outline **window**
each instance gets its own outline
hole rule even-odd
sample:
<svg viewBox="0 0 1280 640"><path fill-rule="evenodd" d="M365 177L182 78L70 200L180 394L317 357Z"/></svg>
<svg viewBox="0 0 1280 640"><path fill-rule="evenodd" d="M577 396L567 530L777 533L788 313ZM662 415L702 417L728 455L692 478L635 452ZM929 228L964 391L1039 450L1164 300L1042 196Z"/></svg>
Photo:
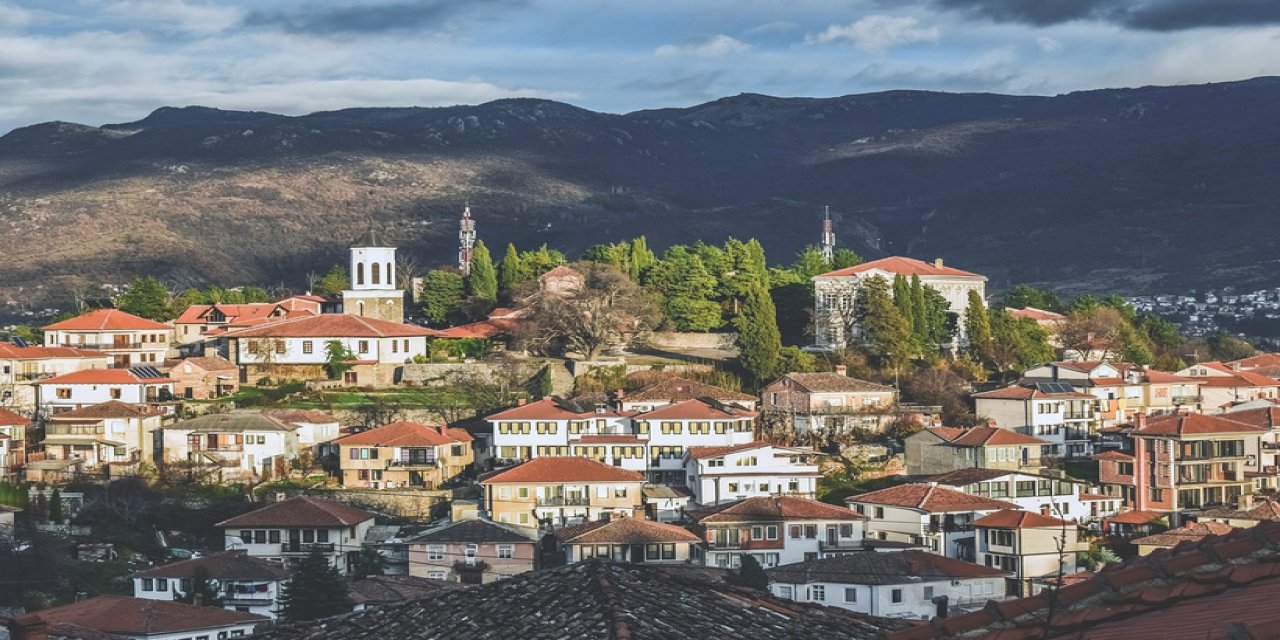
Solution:
<svg viewBox="0 0 1280 640"><path fill-rule="evenodd" d="M756 456L746 456L741 458L740 458L735 462L736 466L756 466L757 462Z"/></svg>
<svg viewBox="0 0 1280 640"><path fill-rule="evenodd" d="M801 532L802 530L800 525L791 525L789 528L789 537L792 539L799 539L801 536Z"/></svg>
<svg viewBox="0 0 1280 640"><path fill-rule="evenodd" d="M514 552L514 545L497 545L497 557L500 559L509 559L513 558Z"/></svg>
<svg viewBox="0 0 1280 640"><path fill-rule="evenodd" d="M358 343L358 353L363 354L369 353L369 344L367 340L359 340Z"/></svg>
<svg viewBox="0 0 1280 640"><path fill-rule="evenodd" d="M724 467L724 459L713 459L708 461L707 466L713 468L717 468Z"/></svg>
<svg viewBox="0 0 1280 640"><path fill-rule="evenodd" d="M268 539L269 543L276 544L281 543L281 536L279 530L269 530L268 533Z"/></svg>
<svg viewBox="0 0 1280 640"><path fill-rule="evenodd" d="M429 545L427 548L427 560L443 560L444 554L444 545Z"/></svg>
<svg viewBox="0 0 1280 640"><path fill-rule="evenodd" d="M499 499L504 500L509 500L512 494L510 487L500 487L498 490L498 495Z"/></svg>
<svg viewBox="0 0 1280 640"><path fill-rule="evenodd" d="M1013 546L1014 542L1014 535L1012 530L998 529L990 529L988 532L988 544L1002 546Z"/></svg>
<svg viewBox="0 0 1280 640"><path fill-rule="evenodd" d="M118 388L114 388L109 390L109 395L111 399L117 399L115 400L121 399L122 395L122 390Z"/></svg>
<svg viewBox="0 0 1280 640"><path fill-rule="evenodd" d="M891 592L891 600L893 604L898 604L903 602L903 589L893 589Z"/></svg>
<svg viewBox="0 0 1280 640"><path fill-rule="evenodd" d="M777 540L779 536L779 527L776 525L767 525L766 528L766 532L765 536L767 540Z"/></svg>
<svg viewBox="0 0 1280 640"><path fill-rule="evenodd" d="M751 526L751 540L764 540L764 526Z"/></svg>
<svg viewBox="0 0 1280 640"><path fill-rule="evenodd" d="M934 586L924 586L923 589L923 599L927 600L931 600L934 596Z"/></svg>
<svg viewBox="0 0 1280 640"><path fill-rule="evenodd" d="M71 399L71 388L56 388L56 397L60 399Z"/></svg>
<svg viewBox="0 0 1280 640"><path fill-rule="evenodd" d="M304 340L301 345L302 353L305 354L313 354L313 341L309 340Z"/></svg>
<svg viewBox="0 0 1280 640"><path fill-rule="evenodd" d="M149 578L143 578L141 581L141 591L154 591L154 583L153 579Z"/></svg>
<svg viewBox="0 0 1280 640"><path fill-rule="evenodd" d="M274 350L276 354L284 354L286 349L285 348L285 342L282 340L275 340L274 343Z"/></svg>
<svg viewBox="0 0 1280 640"><path fill-rule="evenodd" d="M267 540L266 531L264 530L254 530L254 544L266 544Z"/></svg>
<svg viewBox="0 0 1280 640"><path fill-rule="evenodd" d="M676 557L676 545L673 543L664 543L661 548L662 552L662 559L667 560L674 560Z"/></svg>
<svg viewBox="0 0 1280 640"><path fill-rule="evenodd" d="M854 587L846 587L844 590L844 599L846 603L857 603L857 589Z"/></svg>
<svg viewBox="0 0 1280 640"><path fill-rule="evenodd" d="M788 481L788 492L799 492L799 479L792 479Z"/></svg>
<svg viewBox="0 0 1280 640"><path fill-rule="evenodd" d="M392 353L397 353L398 351L398 342L392 339L391 344L391 349Z"/></svg>
<svg viewBox="0 0 1280 640"><path fill-rule="evenodd" d="M817 525L804 525L805 539L817 539Z"/></svg>
<svg viewBox="0 0 1280 640"><path fill-rule="evenodd" d="M252 530L241 530L239 536L242 542L247 544L252 542Z"/></svg>
<svg viewBox="0 0 1280 640"><path fill-rule="evenodd" d="M809 600L815 602L825 601L825 585L813 585L809 587Z"/></svg>
<svg viewBox="0 0 1280 640"><path fill-rule="evenodd" d="M427 573L427 577L430 579L439 580L446 580L446 573L442 571L432 571Z"/></svg>
<svg viewBox="0 0 1280 640"><path fill-rule="evenodd" d="M167 578L156 578L156 591L168 591L169 586Z"/></svg>
<svg viewBox="0 0 1280 640"><path fill-rule="evenodd" d="M325 529L321 529L316 531L316 541L322 543L327 543L329 540L329 530Z"/></svg>
<svg viewBox="0 0 1280 640"><path fill-rule="evenodd" d="M302 541L305 543L315 543L315 530L311 529L303 529L302 532Z"/></svg>
<svg viewBox="0 0 1280 640"><path fill-rule="evenodd" d="M874 507L874 517L878 519L884 519L884 511L883 507Z"/></svg>

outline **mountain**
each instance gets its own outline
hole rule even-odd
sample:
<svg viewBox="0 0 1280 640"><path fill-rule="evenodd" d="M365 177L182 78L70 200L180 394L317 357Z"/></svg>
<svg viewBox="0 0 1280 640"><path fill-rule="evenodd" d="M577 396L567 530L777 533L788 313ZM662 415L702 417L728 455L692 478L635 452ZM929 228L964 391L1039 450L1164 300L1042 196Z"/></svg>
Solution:
<svg viewBox="0 0 1280 640"><path fill-rule="evenodd" d="M301 284L304 274L346 261L345 248L373 219L424 267L452 261L460 209L470 201L481 238L497 252L510 240L522 247L546 243L572 254L592 244L646 234L651 245L757 236L778 263L819 238L822 206L831 205L839 243L869 257L903 253L988 274L996 290L1021 281L1079 291L1159 292L1231 284L1280 286L1272 264L1280 245L1275 218L1280 201L1280 78L1260 78L1234 83L1088 91L1050 97L898 91L823 99L739 95L688 108L604 114L546 100L508 99L470 107L347 109L295 117L197 107L163 108L135 122L96 127L58 122L19 128L0 138L0 299L54 299L87 282L124 282L136 274L155 273L175 286L245 282Z"/></svg>

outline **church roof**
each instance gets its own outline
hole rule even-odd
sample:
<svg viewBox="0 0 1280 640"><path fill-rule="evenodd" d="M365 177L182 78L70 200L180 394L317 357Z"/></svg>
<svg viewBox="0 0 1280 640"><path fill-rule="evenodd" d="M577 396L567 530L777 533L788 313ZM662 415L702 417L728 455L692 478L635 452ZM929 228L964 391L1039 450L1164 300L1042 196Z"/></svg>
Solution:
<svg viewBox="0 0 1280 640"><path fill-rule="evenodd" d="M350 247L354 248L379 247L377 248L389 247L390 245L384 242L381 234L371 219L367 229Z"/></svg>

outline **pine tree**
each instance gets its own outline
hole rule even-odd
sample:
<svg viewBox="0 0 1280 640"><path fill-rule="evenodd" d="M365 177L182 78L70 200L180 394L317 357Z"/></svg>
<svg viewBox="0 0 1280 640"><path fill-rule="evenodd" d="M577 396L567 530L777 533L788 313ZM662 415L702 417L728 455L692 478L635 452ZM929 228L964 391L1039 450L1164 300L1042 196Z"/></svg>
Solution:
<svg viewBox="0 0 1280 640"><path fill-rule="evenodd" d="M755 286L748 289L739 314L734 322L738 332L739 358L744 368L758 381L771 377L776 369L781 349L781 338L777 323L776 312L772 299L762 286Z"/></svg>
<svg viewBox="0 0 1280 640"><path fill-rule="evenodd" d="M818 247L810 245L806 247L798 254L795 262L791 269L806 279L826 272L830 270L831 264L827 261Z"/></svg>
<svg viewBox="0 0 1280 640"><path fill-rule="evenodd" d="M63 520L63 502L59 489L54 489L50 498L49 505L49 521L55 524L61 524Z"/></svg>
<svg viewBox="0 0 1280 640"><path fill-rule="evenodd" d="M293 622L314 620L350 611L352 604L347 594L347 585L335 567L331 565L329 558L316 547L299 563L293 576L283 587L279 599L280 615L285 621Z"/></svg>
<svg viewBox="0 0 1280 640"><path fill-rule="evenodd" d="M928 344L929 336L929 322L924 287L919 277L912 275L909 290L912 297L912 302L911 306L912 312L907 318L918 343L924 346Z"/></svg>
<svg viewBox="0 0 1280 640"><path fill-rule="evenodd" d="M633 281L640 282L645 273L653 266L656 261L656 256L647 246L647 241L644 235L632 240L629 251L629 270L628 274Z"/></svg>
<svg viewBox="0 0 1280 640"><path fill-rule="evenodd" d="M843 248L837 248L833 253L832 268L838 270L858 265L863 262L862 258L851 249Z"/></svg>
<svg viewBox="0 0 1280 640"><path fill-rule="evenodd" d="M911 329L907 320L894 303L890 296L889 285L883 278L877 276L865 280L859 290L859 299L857 303L858 316L867 350L873 356L879 360L882 366L891 367L896 371L908 361L912 353L913 342Z"/></svg>
<svg viewBox="0 0 1280 640"><path fill-rule="evenodd" d="M190 589L185 592L179 591L174 593L174 600L181 603L218 608L222 607L223 603L217 581L211 578L207 568L199 565L192 573L190 580Z"/></svg>
<svg viewBox="0 0 1280 640"><path fill-rule="evenodd" d="M473 250L468 281L468 292L473 298L494 303L497 299L498 283L496 271L489 252L483 241L477 241Z"/></svg>
<svg viewBox="0 0 1280 640"><path fill-rule="evenodd" d="M375 548L364 547L354 557L351 569L352 579L359 580L372 575L381 575L386 571L388 564L386 557Z"/></svg>
<svg viewBox="0 0 1280 640"><path fill-rule="evenodd" d="M976 290L969 290L968 295L968 304L966 310L964 328L969 344L968 349L971 356L977 360L982 360L991 342L991 329L990 316L981 296Z"/></svg>
<svg viewBox="0 0 1280 640"><path fill-rule="evenodd" d="M133 280L126 291L117 301L117 308L128 313L156 321L164 321L171 320L174 316L171 306L170 294L163 284L151 277L140 277Z"/></svg>
<svg viewBox="0 0 1280 640"><path fill-rule="evenodd" d="M499 268L498 277L499 290L509 298L516 286L527 279L524 266L514 245L509 243Z"/></svg>

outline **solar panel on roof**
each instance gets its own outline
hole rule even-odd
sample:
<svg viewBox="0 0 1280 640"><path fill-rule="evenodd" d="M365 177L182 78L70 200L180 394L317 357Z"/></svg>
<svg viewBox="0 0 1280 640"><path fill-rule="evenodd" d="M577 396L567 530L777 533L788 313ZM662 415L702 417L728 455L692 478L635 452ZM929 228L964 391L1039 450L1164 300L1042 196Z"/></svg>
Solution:
<svg viewBox="0 0 1280 640"><path fill-rule="evenodd" d="M1038 391L1045 393L1057 394L1062 393L1072 393L1075 391L1069 383L1057 382L1041 382L1035 384Z"/></svg>
<svg viewBox="0 0 1280 640"><path fill-rule="evenodd" d="M149 366L144 366L140 367L136 367L129 369L133 374L139 378L148 379L162 378L163 376L156 368Z"/></svg>
<svg viewBox="0 0 1280 640"><path fill-rule="evenodd" d="M26 348L30 345L24 338L16 336L12 336L11 339L12 344L20 348Z"/></svg>

